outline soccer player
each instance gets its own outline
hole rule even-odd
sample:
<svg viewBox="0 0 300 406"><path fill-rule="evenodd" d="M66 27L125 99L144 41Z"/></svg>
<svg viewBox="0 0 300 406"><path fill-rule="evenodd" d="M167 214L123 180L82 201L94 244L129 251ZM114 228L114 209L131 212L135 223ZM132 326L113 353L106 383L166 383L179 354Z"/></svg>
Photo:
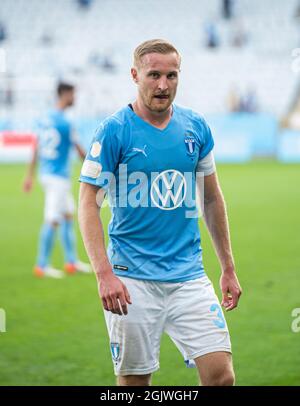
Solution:
<svg viewBox="0 0 300 406"><path fill-rule="evenodd" d="M23 188L25 192L31 192L36 167L39 160L39 175L45 194L44 223L41 228L37 262L34 268L34 274L39 277L47 276L57 278L64 276L63 272L50 266L49 263L58 224L60 228L61 239L65 257L65 269L66 273L85 272L91 272L90 264L85 264L77 259L73 221L73 215L75 206L71 192L70 171L72 146L74 146L83 160L85 156L85 152L76 140L70 123L64 114L65 110L73 105L75 96L74 86L68 83L59 83L57 87L57 103L56 108L39 121L37 132L37 142L34 148L33 156L28 169L28 173L24 182Z"/></svg>
<svg viewBox="0 0 300 406"><path fill-rule="evenodd" d="M118 377L118 385L150 385L152 373L159 369L159 355L161 334L165 331L181 352L187 365L196 364L202 385L234 385L230 338L223 312L211 282L206 275L203 266L195 199L196 180L200 187L204 183L203 209L205 222L212 237L222 272L220 284L223 295L222 304L228 312L236 307L242 291L236 275L229 234L229 229L224 199L219 185L212 151L214 143L210 129L202 117L192 110L174 104L180 70L181 57L173 45L163 40L150 40L139 45L134 52L134 64L130 74L138 89L136 100L108 118L100 125L83 165L80 178L79 222L85 246L98 281L99 294L103 304L115 373ZM106 253L99 209L107 193L113 210L109 227L110 242Z"/></svg>

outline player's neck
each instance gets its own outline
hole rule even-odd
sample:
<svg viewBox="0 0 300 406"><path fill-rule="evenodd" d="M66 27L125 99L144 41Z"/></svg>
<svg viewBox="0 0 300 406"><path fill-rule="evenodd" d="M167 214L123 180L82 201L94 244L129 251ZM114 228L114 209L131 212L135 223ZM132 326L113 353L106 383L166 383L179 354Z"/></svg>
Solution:
<svg viewBox="0 0 300 406"><path fill-rule="evenodd" d="M60 100L58 100L56 104L56 109L62 111L64 111L66 108L66 106L64 102Z"/></svg>
<svg viewBox="0 0 300 406"><path fill-rule="evenodd" d="M132 104L134 112L141 118L145 121L158 128L163 129L167 126L172 116L172 106L169 107L169 109L163 112L153 112L148 109L138 100L137 100Z"/></svg>

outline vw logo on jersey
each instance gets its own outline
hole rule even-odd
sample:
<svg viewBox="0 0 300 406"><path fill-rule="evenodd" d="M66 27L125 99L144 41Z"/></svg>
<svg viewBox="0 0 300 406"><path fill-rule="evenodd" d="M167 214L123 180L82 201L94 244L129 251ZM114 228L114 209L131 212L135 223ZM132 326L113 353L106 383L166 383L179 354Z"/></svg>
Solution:
<svg viewBox="0 0 300 406"><path fill-rule="evenodd" d="M150 193L152 202L156 205L155 206L163 210L173 210L180 206L184 200L186 195L187 189L187 185L185 177L178 171L173 169L169 169L171 170L166 170L156 176L152 183Z"/></svg>
<svg viewBox="0 0 300 406"><path fill-rule="evenodd" d="M187 151L189 154L193 154L195 151L195 139L193 135L187 134L185 136L185 140L184 140L187 150Z"/></svg>
<svg viewBox="0 0 300 406"><path fill-rule="evenodd" d="M118 360L120 356L120 347L119 343L111 343L111 349L112 357L114 361L118 361Z"/></svg>

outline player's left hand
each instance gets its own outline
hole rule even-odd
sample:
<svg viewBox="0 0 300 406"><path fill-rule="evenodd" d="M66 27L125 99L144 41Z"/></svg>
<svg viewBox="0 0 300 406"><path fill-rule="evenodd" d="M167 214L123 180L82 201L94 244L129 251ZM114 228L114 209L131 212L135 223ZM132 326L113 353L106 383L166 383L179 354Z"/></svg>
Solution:
<svg viewBox="0 0 300 406"><path fill-rule="evenodd" d="M239 299L242 293L242 290L237 277L236 273L233 271L226 271L222 273L220 280L220 286L222 293L222 300L221 304L225 309L226 311L230 311L237 307Z"/></svg>

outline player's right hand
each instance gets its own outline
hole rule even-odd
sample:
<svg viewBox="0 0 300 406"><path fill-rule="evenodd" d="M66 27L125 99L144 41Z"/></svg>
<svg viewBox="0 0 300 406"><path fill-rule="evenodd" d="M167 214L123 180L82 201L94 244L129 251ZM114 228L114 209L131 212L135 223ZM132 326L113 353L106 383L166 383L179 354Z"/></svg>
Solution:
<svg viewBox="0 0 300 406"><path fill-rule="evenodd" d="M106 273L102 273L98 280L98 285L99 295L102 301L104 309L111 312L115 314L123 315L127 315L128 311L127 307L127 303L131 305L131 301L129 293L124 283L111 271Z"/></svg>
<svg viewBox="0 0 300 406"><path fill-rule="evenodd" d="M32 189L33 185L33 179L31 178L26 178L23 184L23 190L25 193L29 193Z"/></svg>

